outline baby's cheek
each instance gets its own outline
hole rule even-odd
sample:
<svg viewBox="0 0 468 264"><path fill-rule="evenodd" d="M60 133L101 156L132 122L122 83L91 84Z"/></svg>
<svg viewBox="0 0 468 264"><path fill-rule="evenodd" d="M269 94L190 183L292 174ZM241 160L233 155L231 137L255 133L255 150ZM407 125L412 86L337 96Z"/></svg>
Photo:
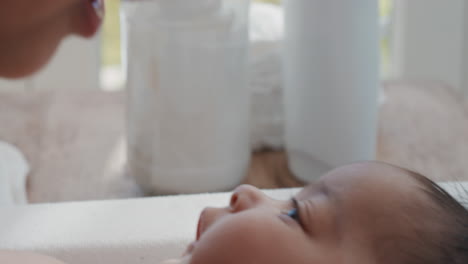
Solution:
<svg viewBox="0 0 468 264"><path fill-rule="evenodd" d="M196 245L192 255L192 259L191 264L198 264L223 263L227 264L231 263L235 263L245 258L248 252L255 250L254 248L247 250L248 247L252 247L252 245L249 241L249 235L242 229L238 228L239 226L234 227L227 225L215 225L202 236L200 240Z"/></svg>
<svg viewBox="0 0 468 264"><path fill-rule="evenodd" d="M252 263L280 263L278 257L281 253L281 248L276 247L283 243L280 241L285 235L281 233L284 227L280 225L272 219L264 219L255 216L251 217L234 217L226 218L213 225L201 238L197 244L193 253L191 264L217 264L221 263L226 264Z"/></svg>

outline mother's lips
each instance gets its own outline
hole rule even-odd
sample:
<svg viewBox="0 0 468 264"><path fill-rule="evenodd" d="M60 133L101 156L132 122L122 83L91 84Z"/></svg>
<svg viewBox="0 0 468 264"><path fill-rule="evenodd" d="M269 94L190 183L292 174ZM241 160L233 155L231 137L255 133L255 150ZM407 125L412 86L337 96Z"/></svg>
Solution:
<svg viewBox="0 0 468 264"><path fill-rule="evenodd" d="M99 19L102 19L104 15L104 4L103 0L90 0L96 14Z"/></svg>
<svg viewBox="0 0 468 264"><path fill-rule="evenodd" d="M80 13L77 24L76 33L84 37L92 37L97 31L102 23L103 17L105 12L104 1L102 0L85 0L82 2L84 5L84 13Z"/></svg>

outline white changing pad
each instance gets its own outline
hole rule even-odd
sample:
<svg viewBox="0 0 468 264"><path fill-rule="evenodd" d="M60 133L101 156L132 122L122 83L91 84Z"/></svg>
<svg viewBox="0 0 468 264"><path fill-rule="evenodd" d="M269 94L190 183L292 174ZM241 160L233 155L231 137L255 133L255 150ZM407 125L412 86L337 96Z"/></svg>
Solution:
<svg viewBox="0 0 468 264"><path fill-rule="evenodd" d="M194 238L198 217L202 209L207 206L225 206L229 203L230 193L219 193L217 194L204 194L123 200L34 205L21 207L0 209L0 248L11 249L30 250L54 256L70 264L154 264L164 259L179 256ZM266 191L270 196L281 199L288 199L299 189L281 189L283 190ZM468 198L458 191L463 187L468 190L468 182L455 184L443 184L447 189L459 198Z"/></svg>
<svg viewBox="0 0 468 264"><path fill-rule="evenodd" d="M130 264L134 263L145 264L153 264L168 258L178 256L183 252L188 244L194 240L198 217L202 209L208 206L227 206L230 196L229 192L228 193L206 194L133 199L125 200L43 204L0 209L0 248L7 249L32 250L56 257L70 264ZM283 199L289 199L296 189L286 189L282 190L266 191L273 196Z"/></svg>
<svg viewBox="0 0 468 264"><path fill-rule="evenodd" d="M14 146L6 142L0 140L0 206L8 206L27 203L26 186L26 178L29 171L29 166L22 152Z"/></svg>

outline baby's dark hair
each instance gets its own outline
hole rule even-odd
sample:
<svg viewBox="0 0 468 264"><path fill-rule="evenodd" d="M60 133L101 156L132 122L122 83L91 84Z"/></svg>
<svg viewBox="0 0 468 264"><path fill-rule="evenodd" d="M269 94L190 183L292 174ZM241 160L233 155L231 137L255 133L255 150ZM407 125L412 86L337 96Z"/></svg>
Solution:
<svg viewBox="0 0 468 264"><path fill-rule="evenodd" d="M422 190L429 198L432 204L428 209L433 215L432 219L423 220L424 223L418 223L415 225L423 225L425 228L416 228L417 239L413 246L412 250L405 250L404 256L404 260L398 263L425 264L468 264L468 210L458 201L439 185L427 178L415 172L409 172L410 176L416 179ZM467 193L468 195L468 190L461 190Z"/></svg>

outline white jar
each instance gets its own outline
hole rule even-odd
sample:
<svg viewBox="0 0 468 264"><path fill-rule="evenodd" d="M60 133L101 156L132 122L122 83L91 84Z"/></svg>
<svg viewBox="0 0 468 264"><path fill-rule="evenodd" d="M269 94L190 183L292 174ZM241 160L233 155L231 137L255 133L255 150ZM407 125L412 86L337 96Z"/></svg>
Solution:
<svg viewBox="0 0 468 264"><path fill-rule="evenodd" d="M162 194L171 193L194 193L229 190L239 184L245 176L250 157L249 133L250 93L247 86L248 14L249 0L147 0L145 1L127 1L123 3L122 20L124 27L128 98L128 163L130 173L147 192Z"/></svg>
<svg viewBox="0 0 468 264"><path fill-rule="evenodd" d="M312 181L331 168L357 161L375 159L377 119L377 101L379 74L379 48L378 1L372 0L285 0L285 54L284 58L285 84L286 142L291 170L296 176L305 181Z"/></svg>

